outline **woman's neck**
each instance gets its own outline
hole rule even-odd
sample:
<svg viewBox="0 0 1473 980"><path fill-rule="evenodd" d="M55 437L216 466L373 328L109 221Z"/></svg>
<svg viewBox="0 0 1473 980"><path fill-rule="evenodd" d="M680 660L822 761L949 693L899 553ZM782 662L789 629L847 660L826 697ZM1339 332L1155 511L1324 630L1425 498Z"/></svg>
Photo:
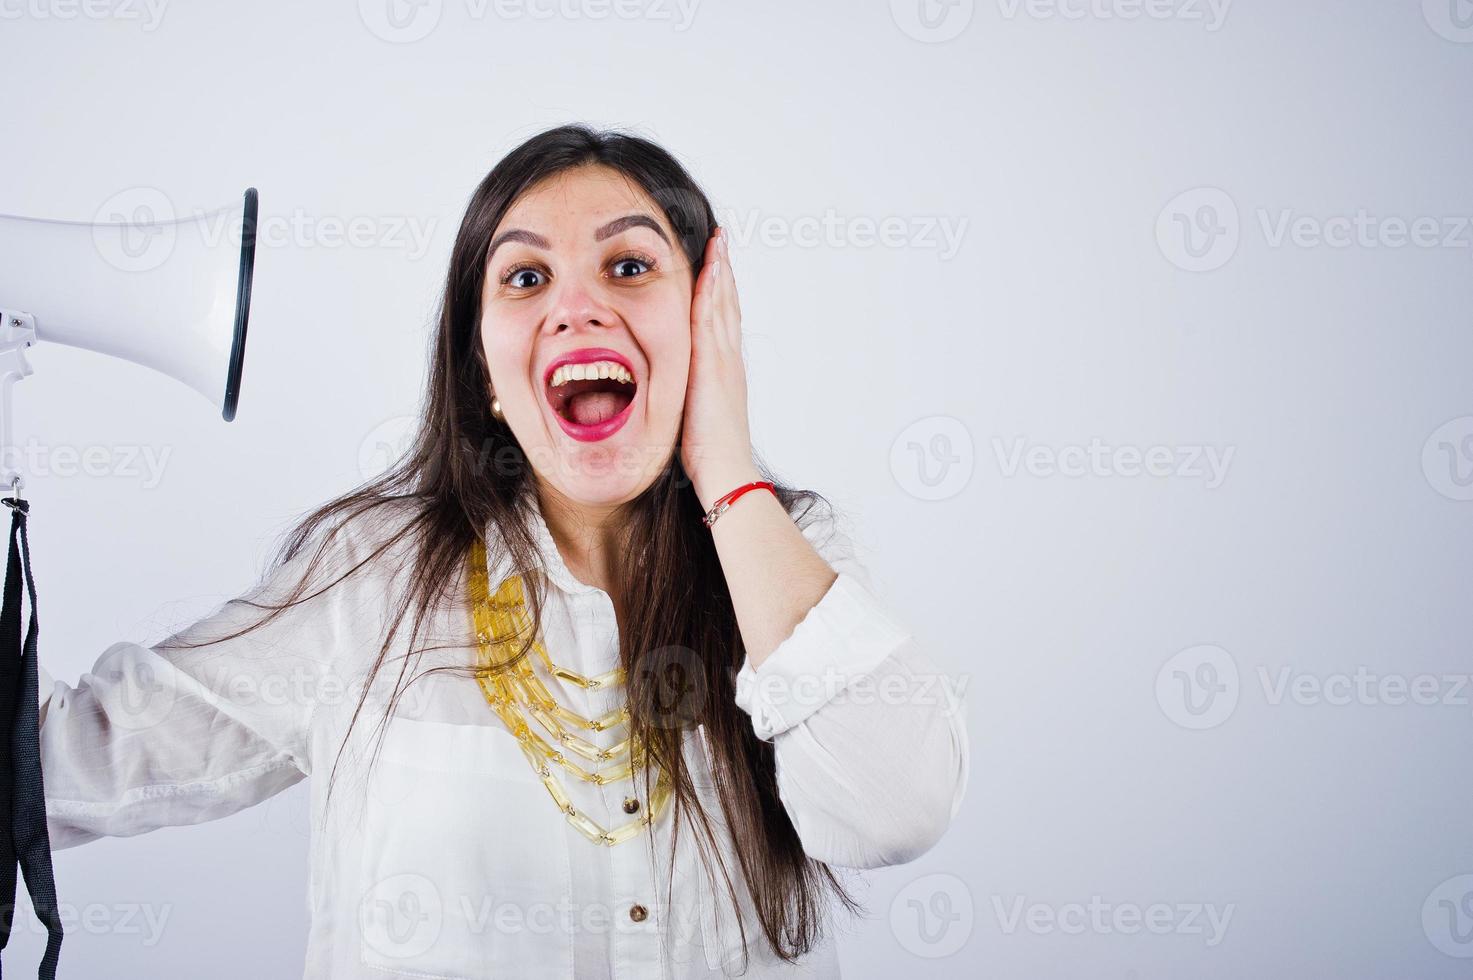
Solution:
<svg viewBox="0 0 1473 980"><path fill-rule="evenodd" d="M619 550L618 541L619 505L586 505L571 500L551 488L544 488L539 491L540 506L544 521L570 574L578 581L612 594L614 575Z"/></svg>

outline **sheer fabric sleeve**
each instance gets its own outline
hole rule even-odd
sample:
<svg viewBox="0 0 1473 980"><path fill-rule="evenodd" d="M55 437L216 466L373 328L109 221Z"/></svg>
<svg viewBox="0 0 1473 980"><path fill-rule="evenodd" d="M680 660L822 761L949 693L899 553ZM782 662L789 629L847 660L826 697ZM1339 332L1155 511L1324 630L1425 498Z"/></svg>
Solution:
<svg viewBox="0 0 1473 980"><path fill-rule="evenodd" d="M969 769L964 709L955 679L943 672L876 593L850 535L840 527L830 507L812 507L798 518L803 534L839 576L790 636L755 670L745 665L737 676L737 703L751 718L757 736L774 744L779 792L808 855L839 867L872 868L909 862L936 844L961 805Z"/></svg>
<svg viewBox="0 0 1473 980"><path fill-rule="evenodd" d="M165 826L198 823L226 816L283 790L311 772L310 731L313 712L332 675L335 658L353 638L354 607L363 604L362 571L321 592L320 588L362 557L349 531L340 531L329 543L302 601L252 632L196 648L169 649L175 641L197 642L227 636L253 624L270 612L251 603L282 603L306 571L315 543L268 572L250 589L153 647L122 641L107 647L73 686L40 669L40 741L49 835L54 850L73 846L104 836L131 836Z"/></svg>

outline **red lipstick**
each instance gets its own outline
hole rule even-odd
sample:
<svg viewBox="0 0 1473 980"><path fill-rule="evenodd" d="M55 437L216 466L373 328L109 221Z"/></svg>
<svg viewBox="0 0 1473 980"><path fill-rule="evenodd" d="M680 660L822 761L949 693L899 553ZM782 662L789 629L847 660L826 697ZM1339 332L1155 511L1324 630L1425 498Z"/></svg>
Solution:
<svg viewBox="0 0 1473 980"><path fill-rule="evenodd" d="M553 415L564 432L574 439L583 442L594 442L608 438L620 429L632 415L638 384L633 365L623 354L608 348L581 348L555 357L544 369L544 393ZM565 417L560 410L561 403L551 386L553 376L557 369L565 365L590 363L590 362L607 361L621 365L635 379L628 403L616 414L600 422L589 425L581 424Z"/></svg>

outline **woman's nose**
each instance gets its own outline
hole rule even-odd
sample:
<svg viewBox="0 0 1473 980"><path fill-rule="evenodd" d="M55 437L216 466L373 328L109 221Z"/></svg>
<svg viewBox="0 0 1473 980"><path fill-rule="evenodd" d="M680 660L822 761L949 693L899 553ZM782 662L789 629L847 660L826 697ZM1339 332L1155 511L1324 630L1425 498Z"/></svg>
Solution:
<svg viewBox="0 0 1473 980"><path fill-rule="evenodd" d="M597 288L588 284L564 279L554 287L556 291L547 322L548 329L552 332L560 332L574 328L601 327L611 326L616 322L614 313L601 298Z"/></svg>

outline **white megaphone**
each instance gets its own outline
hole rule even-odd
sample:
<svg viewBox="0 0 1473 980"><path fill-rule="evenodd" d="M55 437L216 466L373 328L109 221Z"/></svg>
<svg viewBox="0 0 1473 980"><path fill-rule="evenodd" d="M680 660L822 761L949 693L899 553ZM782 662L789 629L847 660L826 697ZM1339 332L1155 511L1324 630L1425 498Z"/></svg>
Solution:
<svg viewBox="0 0 1473 980"><path fill-rule="evenodd" d="M152 188L136 188L115 196L100 209L94 223L0 215L0 454L0 488L24 485L13 459L10 396L15 382L31 373L22 351L36 340L78 347L141 364L177 379L220 406L224 420L233 420L239 396L252 284L258 208L257 189L247 189L239 205L178 219L167 197Z"/></svg>

